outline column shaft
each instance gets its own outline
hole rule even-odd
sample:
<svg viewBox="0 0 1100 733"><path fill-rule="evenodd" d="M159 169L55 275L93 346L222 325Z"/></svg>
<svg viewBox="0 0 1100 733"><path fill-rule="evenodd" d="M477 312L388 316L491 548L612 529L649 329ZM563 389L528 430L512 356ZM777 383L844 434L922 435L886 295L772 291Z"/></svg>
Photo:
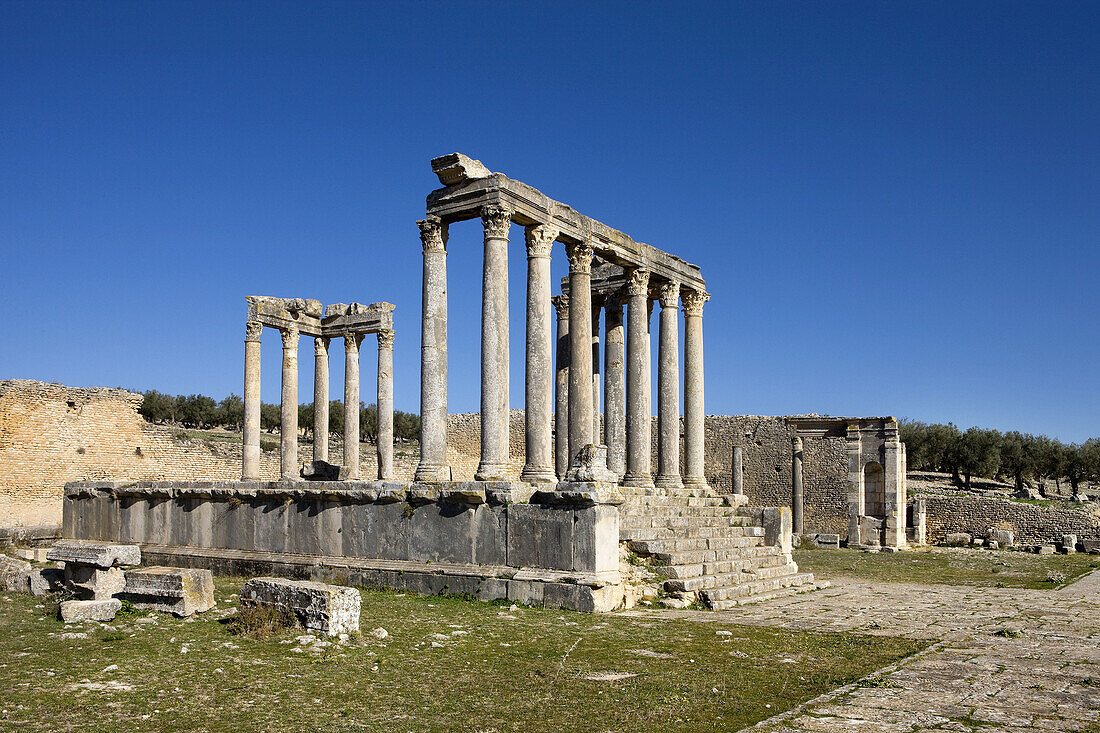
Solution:
<svg viewBox="0 0 1100 733"><path fill-rule="evenodd" d="M555 466L558 479L563 481L571 461L569 450L569 424L568 419L570 362L569 307L569 298L566 294L552 298L557 314L557 337L554 432L555 442Z"/></svg>
<svg viewBox="0 0 1100 733"><path fill-rule="evenodd" d="M606 327L604 368L605 372L604 405L604 441L608 448L608 468L620 478L626 473L626 396L625 373L625 344L622 301L618 295L608 298L605 302L605 323Z"/></svg>
<svg viewBox="0 0 1100 733"><path fill-rule="evenodd" d="M601 428L601 417L600 413L601 403L600 395L601 391L600 325L600 315L602 307L602 298L592 297L592 337L591 350L592 360L593 424L592 434L594 443L603 443L603 434Z"/></svg>
<svg viewBox="0 0 1100 733"><path fill-rule="evenodd" d="M521 477L524 481L541 482L552 482L556 481L552 440L553 381L550 266L552 244L559 232L545 224L526 229L527 258L526 365L525 372L525 464Z"/></svg>
<svg viewBox="0 0 1100 733"><path fill-rule="evenodd" d="M330 342L329 338L315 338L314 418L313 423L313 460L328 462L329 416L329 355L328 351Z"/></svg>
<svg viewBox="0 0 1100 733"><path fill-rule="evenodd" d="M685 485L706 485L705 470L705 423L702 313L703 305L710 295L694 291L684 291L682 297L685 325L684 406Z"/></svg>
<svg viewBox="0 0 1100 733"><path fill-rule="evenodd" d="M586 244L574 244L566 246L570 264L570 319L569 330L571 354L576 357L571 360L569 379L569 455L570 465L582 448L593 443L592 361L589 357L592 339L591 306L591 268L593 248Z"/></svg>
<svg viewBox="0 0 1100 733"><path fill-rule="evenodd" d="M739 445L733 446L732 465L732 493L735 495L744 495L743 469L743 448Z"/></svg>
<svg viewBox="0 0 1100 733"><path fill-rule="evenodd" d="M792 442L792 529L795 534L802 534L804 526L804 495L803 472L803 440L799 437L795 437Z"/></svg>
<svg viewBox="0 0 1100 733"><path fill-rule="evenodd" d="M378 331L377 404L377 479L388 480L393 478L394 421L393 416L393 347L395 334L393 330Z"/></svg>
<svg viewBox="0 0 1100 733"><path fill-rule="evenodd" d="M416 481L434 481L449 480L452 474L446 463L447 432L447 290L446 250L447 225L435 216L418 221L423 248L422 335L421 364L421 457L415 476Z"/></svg>
<svg viewBox="0 0 1100 733"><path fill-rule="evenodd" d="M627 401L626 432L626 473L623 485L639 487L653 487L651 468L652 414L650 404L650 350L648 288L649 272L643 269L635 269L630 272L627 287L627 378L626 397Z"/></svg>
<svg viewBox="0 0 1100 733"><path fill-rule="evenodd" d="M281 331L283 343L281 411L281 423L280 427L281 445L280 476L282 480L298 480L297 436L298 430L298 352L299 331L293 327Z"/></svg>
<svg viewBox="0 0 1100 733"><path fill-rule="evenodd" d="M661 308L659 326L658 403L659 442L658 447L658 475L654 483L660 488L679 488L683 486L679 465L679 440L680 430L679 397L678 311L679 283L669 282L661 287Z"/></svg>
<svg viewBox="0 0 1100 733"><path fill-rule="evenodd" d="M247 321L246 326L244 384L243 398L244 402L244 420L242 428L243 445L242 480L258 480L260 476L260 464L261 396L260 392L261 378L261 341L262 325L257 321Z"/></svg>
<svg viewBox="0 0 1100 733"><path fill-rule="evenodd" d="M360 440L360 381L359 346L363 337L358 334L349 334L344 336L345 350L344 411L344 454L343 458L345 477L349 480L357 480L361 477L359 456Z"/></svg>
<svg viewBox="0 0 1100 733"><path fill-rule="evenodd" d="M475 475L475 480L503 480L508 478L509 448L509 378L508 289L508 235L511 211L496 204L483 207L484 240L481 347L481 449L480 462Z"/></svg>

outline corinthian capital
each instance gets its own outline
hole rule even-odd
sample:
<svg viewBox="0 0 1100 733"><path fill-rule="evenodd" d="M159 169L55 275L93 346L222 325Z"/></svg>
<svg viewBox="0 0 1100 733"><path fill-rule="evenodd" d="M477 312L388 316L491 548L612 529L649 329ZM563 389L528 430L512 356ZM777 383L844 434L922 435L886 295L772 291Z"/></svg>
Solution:
<svg viewBox="0 0 1100 733"><path fill-rule="evenodd" d="M280 331L284 350L297 350L300 334L298 327L291 326Z"/></svg>
<svg viewBox="0 0 1100 733"><path fill-rule="evenodd" d="M391 329L385 329L380 331L377 333L378 339L378 344L379 348L392 349L395 338L395 331Z"/></svg>
<svg viewBox="0 0 1100 733"><path fill-rule="evenodd" d="M330 339L325 337L315 337L314 341L315 347L315 354L321 356L327 355L330 342Z"/></svg>
<svg viewBox="0 0 1100 733"><path fill-rule="evenodd" d="M525 232L526 236L527 253L529 257L549 257L553 242L561 232L549 225L541 224L536 226L528 227Z"/></svg>
<svg viewBox="0 0 1100 733"><path fill-rule="evenodd" d="M445 252L448 235L448 226L435 216L429 216L423 220L419 220L417 224L419 228L424 252L435 251L440 251Z"/></svg>
<svg viewBox="0 0 1100 733"><path fill-rule="evenodd" d="M565 320L569 318L569 296L565 294L553 297L550 300L556 309L558 320Z"/></svg>
<svg viewBox="0 0 1100 733"><path fill-rule="evenodd" d="M677 306L679 297L680 283L673 281L669 281L661 285L660 290L660 301L663 308L673 308Z"/></svg>
<svg viewBox="0 0 1100 733"><path fill-rule="evenodd" d="M347 333L343 335L345 343L345 351L358 351L363 338L363 334L355 333Z"/></svg>
<svg viewBox="0 0 1100 733"><path fill-rule="evenodd" d="M253 321L251 320L246 322L246 341L260 341L262 333L263 325L258 321Z"/></svg>
<svg viewBox="0 0 1100 733"><path fill-rule="evenodd" d="M566 244L566 252L570 267L570 273L591 274L592 260L594 253L594 249L591 245L584 243Z"/></svg>
<svg viewBox="0 0 1100 733"><path fill-rule="evenodd" d="M489 204L481 208L481 216L486 238L498 238L507 239L513 211L499 204Z"/></svg>
<svg viewBox="0 0 1100 733"><path fill-rule="evenodd" d="M627 296L647 295L649 286L650 272L644 268L634 268L629 270L629 278L626 286Z"/></svg>
<svg viewBox="0 0 1100 733"><path fill-rule="evenodd" d="M702 316L703 304L711 298L709 293L685 289L681 295L683 306L683 311L686 316Z"/></svg>

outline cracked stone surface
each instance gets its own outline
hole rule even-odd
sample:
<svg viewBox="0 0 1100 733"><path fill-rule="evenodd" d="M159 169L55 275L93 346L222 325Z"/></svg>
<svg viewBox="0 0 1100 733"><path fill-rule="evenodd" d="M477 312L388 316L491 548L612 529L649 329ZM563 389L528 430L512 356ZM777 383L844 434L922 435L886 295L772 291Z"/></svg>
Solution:
<svg viewBox="0 0 1100 733"><path fill-rule="evenodd" d="M1062 589L1054 591L870 582L840 578L831 588L720 612L665 612L661 615L789 628L903 636L938 640L935 646L896 665L875 679L874 686L852 686L824 695L795 710L763 722L748 730L788 733L815 731L891 732L954 731L1001 733L1031 731L1082 731L1100 725L1100 574L1099 570Z"/></svg>

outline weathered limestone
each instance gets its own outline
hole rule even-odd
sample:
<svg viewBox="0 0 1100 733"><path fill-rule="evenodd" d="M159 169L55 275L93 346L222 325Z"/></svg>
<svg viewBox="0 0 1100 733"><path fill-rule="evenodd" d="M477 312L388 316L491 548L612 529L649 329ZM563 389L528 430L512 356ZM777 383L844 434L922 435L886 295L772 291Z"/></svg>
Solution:
<svg viewBox="0 0 1100 733"><path fill-rule="evenodd" d="M604 442L607 446L608 469L620 479L626 473L626 404L625 343L622 300L617 297L607 297L604 306L606 328L605 349L604 432Z"/></svg>
<svg viewBox="0 0 1100 733"><path fill-rule="evenodd" d="M602 443L601 417L600 412L601 400L600 396L601 372L600 343L600 316L602 309L602 298L592 296L592 340L591 347L592 369L592 394L593 414L592 441L597 444Z"/></svg>
<svg viewBox="0 0 1100 733"><path fill-rule="evenodd" d="M680 429L679 396L678 316L679 282L667 282L662 285L660 301L662 307L659 323L658 406L658 473L654 484L661 488L679 488L683 486L679 466L679 441Z"/></svg>
<svg viewBox="0 0 1100 733"><path fill-rule="evenodd" d="M555 446L555 466L558 479L563 480L570 466L568 409L569 403L570 340L569 331L569 296L560 294L552 299L557 316L554 434Z"/></svg>
<svg viewBox="0 0 1100 733"><path fill-rule="evenodd" d="M359 632L361 596L357 589L309 581L299 581L270 577L261 577L249 580L242 587L239 594L239 607L243 610L254 607L268 607L292 612L306 629L332 636Z"/></svg>
<svg viewBox="0 0 1100 733"><path fill-rule="evenodd" d="M527 287L525 389L525 465L521 474L523 480L533 482L555 482L556 476L553 454L551 419L553 382L552 371L551 286L550 271L552 243L558 235L558 231L544 224L526 229L527 261Z"/></svg>
<svg viewBox="0 0 1100 733"><path fill-rule="evenodd" d="M421 365L421 458L415 475L416 481L438 481L451 479L450 467L446 464L447 422L447 296L446 245L448 228L438 217L430 216L418 222L423 249L422 332Z"/></svg>
<svg viewBox="0 0 1100 733"><path fill-rule="evenodd" d="M589 244L568 244L566 250L569 261L570 293L570 320L569 329L571 361L569 379L569 452L571 460L585 446L593 443L596 437L592 432L594 405L592 399L592 361L589 357L592 339L591 274L593 249Z"/></svg>
<svg viewBox="0 0 1100 733"><path fill-rule="evenodd" d="M360 409L359 348L363 337L358 334L348 334L344 336L345 354L344 407L344 425L343 460L346 477L352 481L360 478L359 449L360 445Z"/></svg>
<svg viewBox="0 0 1100 733"><path fill-rule="evenodd" d="M281 479L285 481L294 481L298 479L297 449L298 427L298 345L300 332L297 328L291 327L281 331L283 345L281 419L280 429L281 445Z"/></svg>
<svg viewBox="0 0 1100 733"><path fill-rule="evenodd" d="M28 578L32 570L31 564L27 561L0 554L0 590L12 592L29 592L30 588Z"/></svg>
<svg viewBox="0 0 1100 733"><path fill-rule="evenodd" d="M685 485L699 486L706 484L704 464L705 438L704 367L703 358L702 319L703 304L710 298L709 294L685 289L681 294L685 324L684 413Z"/></svg>
<svg viewBox="0 0 1100 733"><path fill-rule="evenodd" d="M79 623L89 621L107 622L113 620L121 608L122 604L120 600L112 598L93 600L72 600L60 602L60 613L62 620L66 623Z"/></svg>
<svg viewBox="0 0 1100 733"><path fill-rule="evenodd" d="M99 600L109 599L122 590L125 585L123 566L139 565L141 561L140 548L136 545L121 544L87 541L63 541L55 544L46 555L49 561L64 562L64 585L72 592L84 599Z"/></svg>
<svg viewBox="0 0 1100 733"><path fill-rule="evenodd" d="M376 445L377 451L378 478L384 480L393 479L393 451L394 433L393 410L393 349L395 338L395 330L389 329L378 331L377 397L377 407L378 421Z"/></svg>
<svg viewBox="0 0 1100 733"><path fill-rule="evenodd" d="M793 530L795 534L802 534L804 525L803 519L804 511L803 453L803 442L801 438L796 436L792 441L792 514Z"/></svg>
<svg viewBox="0 0 1100 733"><path fill-rule="evenodd" d="M736 496L744 496L743 463L743 447L740 445L734 445L732 452L732 467L731 471L732 477L732 494Z"/></svg>
<svg viewBox="0 0 1100 733"><path fill-rule="evenodd" d="M210 610L215 605L213 577L210 570L204 569L154 566L125 571L125 584L121 596L139 608L161 611L184 617Z"/></svg>
<svg viewBox="0 0 1100 733"><path fill-rule="evenodd" d="M313 444L313 461L319 461L328 462L329 422L329 351L330 338L314 337L315 353Z"/></svg>
<svg viewBox="0 0 1100 733"><path fill-rule="evenodd" d="M481 216L484 229L484 247L482 292L481 397L481 459L474 477L478 480L504 480L507 476L509 453L509 415L508 254L508 236L512 211L497 205L488 205L482 209Z"/></svg>
<svg viewBox="0 0 1100 733"><path fill-rule="evenodd" d="M649 271L636 267L628 272L627 297L628 338L627 351L628 370L626 393L627 406L626 425L626 473L623 480L624 485L644 488L654 486L651 471L650 349L648 296L649 288Z"/></svg>
<svg viewBox="0 0 1100 733"><path fill-rule="evenodd" d="M263 327L261 323L249 320L246 324L244 389L243 396L244 402L242 480L257 480L260 475L260 461L261 399L260 390L261 368L261 336Z"/></svg>

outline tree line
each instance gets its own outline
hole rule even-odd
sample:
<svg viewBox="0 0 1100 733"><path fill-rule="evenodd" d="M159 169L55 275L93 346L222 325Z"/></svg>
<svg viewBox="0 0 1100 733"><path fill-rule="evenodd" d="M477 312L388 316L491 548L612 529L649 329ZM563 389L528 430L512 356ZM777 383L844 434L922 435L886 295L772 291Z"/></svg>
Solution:
<svg viewBox="0 0 1100 733"><path fill-rule="evenodd" d="M953 424L928 424L917 421L903 420L899 423L901 438L906 444L909 470L937 471L951 474L956 485L969 490L973 476L1002 480L1010 478L1019 492L1035 483L1040 491L1045 491L1046 482L1053 481L1058 488L1063 480L1069 482L1075 494L1083 482L1100 480L1100 438L1093 438L1081 444L1067 444L1044 435L1033 435L1016 431L1004 432L973 427L963 431Z"/></svg>
<svg viewBox="0 0 1100 733"><path fill-rule="evenodd" d="M139 412L145 420L153 423L178 425L193 429L206 429L223 428L240 431L244 420L244 403L240 396L232 394L219 401L204 395L170 395L151 390L143 393L143 400ZM405 440L419 439L420 419L417 414L394 410L394 437ZM376 404L367 405L360 402L360 439L372 443L376 442L378 425ZM281 409L279 405L261 402L260 421L262 430L272 433L281 428ZM344 435L344 409L342 401L334 400L329 405L329 435ZM298 428L312 440L314 425L314 406L312 402L298 405Z"/></svg>

